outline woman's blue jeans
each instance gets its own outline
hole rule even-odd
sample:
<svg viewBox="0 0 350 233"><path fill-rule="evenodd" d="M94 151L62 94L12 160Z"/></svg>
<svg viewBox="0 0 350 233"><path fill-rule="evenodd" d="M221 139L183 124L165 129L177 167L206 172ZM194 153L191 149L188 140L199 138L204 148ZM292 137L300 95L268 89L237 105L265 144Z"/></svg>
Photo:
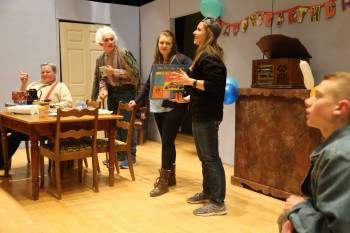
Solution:
<svg viewBox="0 0 350 233"><path fill-rule="evenodd" d="M198 156L202 164L203 186L203 192L209 195L211 200L217 203L223 203L225 198L226 187L225 174L222 162L219 156L218 139L218 133L220 121L199 122L194 121L192 124L192 128L194 136L195 143Z"/></svg>

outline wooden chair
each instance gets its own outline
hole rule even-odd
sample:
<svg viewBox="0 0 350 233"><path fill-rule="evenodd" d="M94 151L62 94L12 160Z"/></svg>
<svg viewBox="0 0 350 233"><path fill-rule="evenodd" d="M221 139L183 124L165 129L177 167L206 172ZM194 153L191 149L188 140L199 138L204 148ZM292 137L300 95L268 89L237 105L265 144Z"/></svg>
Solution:
<svg viewBox="0 0 350 233"><path fill-rule="evenodd" d="M31 163L30 157L30 153L29 140L25 140L25 148L26 150L27 162L29 166Z"/></svg>
<svg viewBox="0 0 350 233"><path fill-rule="evenodd" d="M119 104L117 112L118 115L122 115L125 117L121 120L117 120L117 129L126 130L127 130L127 136L126 141L116 140L115 141L115 151L118 152L126 152L127 154L127 159L128 161L130 174L133 181L135 181L135 177L134 173L132 157L131 153L132 135L133 130L136 116L136 110L129 107L127 103L124 103L120 101ZM108 152L108 140L109 139L106 138L102 139L97 139L97 152L99 153ZM118 159L116 157L115 161L115 165L117 169L118 173L119 173ZM129 119L125 116L130 115Z"/></svg>
<svg viewBox="0 0 350 233"><path fill-rule="evenodd" d="M88 100L90 99L86 100L86 103L88 107L102 108L104 109L105 108L104 104L105 103L99 100ZM119 167L120 166L116 165L116 170L119 175L120 172ZM104 132L104 137L107 138L108 138L108 132ZM106 152L106 161L108 161L108 153L106 150L105 154ZM100 173L99 161L98 164L98 172ZM87 162L85 159L84 162L87 168L88 164L87 166ZM108 168L108 165L107 166Z"/></svg>
<svg viewBox="0 0 350 233"><path fill-rule="evenodd" d="M40 158L41 188L44 186L44 157L48 158L54 162L55 179L56 187L56 198L61 199L61 179L60 172L61 174L60 161L79 160L78 163L79 181L82 182L82 159L89 157L92 157L93 181L93 187L96 192L98 192L97 161L97 155L96 142L97 134L98 108L93 109L87 109L79 110L75 109L71 110L65 110L57 109L57 115L56 134L53 140L48 140L48 143L39 146ZM67 128L65 122L76 122L76 127Z"/></svg>
<svg viewBox="0 0 350 233"><path fill-rule="evenodd" d="M138 142L139 145L143 145L146 140L147 140L146 136L147 132L147 122L148 108L146 107L140 107L137 111L137 115L134 126L137 134Z"/></svg>
<svg viewBox="0 0 350 233"><path fill-rule="evenodd" d="M86 102L87 107L91 107L101 109L103 107L103 103L101 101L97 100L93 100L87 99ZM97 170L99 174L101 172L99 164L99 161L97 164ZM84 159L84 163L87 168L88 166L88 164L87 159ZM106 138L106 134L105 132L105 136ZM97 156L97 160L98 162L98 158Z"/></svg>

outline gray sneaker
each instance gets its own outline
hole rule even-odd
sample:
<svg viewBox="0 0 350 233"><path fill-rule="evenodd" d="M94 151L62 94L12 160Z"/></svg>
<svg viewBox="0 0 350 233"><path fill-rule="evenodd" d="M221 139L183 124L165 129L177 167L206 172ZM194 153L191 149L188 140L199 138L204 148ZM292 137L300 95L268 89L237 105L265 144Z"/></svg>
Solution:
<svg viewBox="0 0 350 233"><path fill-rule="evenodd" d="M187 203L194 204L206 203L209 202L209 196L206 194L202 192L198 193L197 193L193 196L187 199Z"/></svg>
<svg viewBox="0 0 350 233"><path fill-rule="evenodd" d="M224 204L220 204L212 202L208 202L201 207L193 211L193 214L197 216L204 216L204 217L208 216L223 215L227 214L227 210Z"/></svg>

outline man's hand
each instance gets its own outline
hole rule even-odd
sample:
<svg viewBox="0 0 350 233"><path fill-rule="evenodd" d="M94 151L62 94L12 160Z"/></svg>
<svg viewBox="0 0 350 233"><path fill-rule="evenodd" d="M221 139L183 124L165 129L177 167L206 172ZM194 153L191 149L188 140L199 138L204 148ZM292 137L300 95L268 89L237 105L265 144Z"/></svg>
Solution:
<svg viewBox="0 0 350 233"><path fill-rule="evenodd" d="M284 208L284 211L288 211L296 205L300 203L305 202L305 198L301 196L293 195L291 195L291 196L287 198Z"/></svg>
<svg viewBox="0 0 350 233"><path fill-rule="evenodd" d="M112 78L114 75L114 68L112 66L108 65L106 67L106 74L108 78Z"/></svg>
<svg viewBox="0 0 350 233"><path fill-rule="evenodd" d="M28 73L24 72L21 71L20 74L20 80L22 84L27 84L29 78Z"/></svg>
<svg viewBox="0 0 350 233"><path fill-rule="evenodd" d="M289 221L287 221L283 224L281 233L293 233L293 226L291 222L292 221L287 220Z"/></svg>
<svg viewBox="0 0 350 233"><path fill-rule="evenodd" d="M26 90L26 89L28 82L29 78L28 73L20 71L20 81L21 83L20 90L24 90L22 91Z"/></svg>
<svg viewBox="0 0 350 233"><path fill-rule="evenodd" d="M129 107L133 109L136 105L136 102L133 100L131 100L128 104Z"/></svg>

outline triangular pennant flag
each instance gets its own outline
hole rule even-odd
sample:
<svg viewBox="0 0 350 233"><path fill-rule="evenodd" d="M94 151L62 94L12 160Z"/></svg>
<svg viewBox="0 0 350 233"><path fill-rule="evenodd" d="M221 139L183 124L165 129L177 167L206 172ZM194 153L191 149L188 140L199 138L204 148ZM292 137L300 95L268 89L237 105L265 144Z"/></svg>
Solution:
<svg viewBox="0 0 350 233"><path fill-rule="evenodd" d="M265 26L267 27L271 27L272 25L273 17L273 13L271 12L266 12L264 13L265 19Z"/></svg>
<svg viewBox="0 0 350 233"><path fill-rule="evenodd" d="M231 29L231 25L229 23L227 26L226 24L223 34L225 36L229 36L230 34Z"/></svg>
<svg viewBox="0 0 350 233"><path fill-rule="evenodd" d="M253 26L254 27L256 23L256 14L254 13L255 14L251 14L249 17L250 22L251 26Z"/></svg>
<svg viewBox="0 0 350 233"><path fill-rule="evenodd" d="M264 12L257 12L256 15L257 15L257 19L256 24L259 26L261 26L263 22L264 16Z"/></svg>
<svg viewBox="0 0 350 233"><path fill-rule="evenodd" d="M297 22L297 16L296 9L294 8L292 8L288 10L288 22L291 24Z"/></svg>
<svg viewBox="0 0 350 233"><path fill-rule="evenodd" d="M311 7L311 12L310 10L311 14L310 12L311 16L311 22L315 22L319 21L320 17L321 10L321 6L319 5L317 6L315 6Z"/></svg>
<svg viewBox="0 0 350 233"><path fill-rule="evenodd" d="M239 31L240 25L239 23L235 23L234 25L233 23L233 31L234 35L237 35Z"/></svg>
<svg viewBox="0 0 350 233"><path fill-rule="evenodd" d="M246 31L248 27L248 18L244 18L241 22L240 26L241 24L241 30L242 32L246 32Z"/></svg>
<svg viewBox="0 0 350 233"><path fill-rule="evenodd" d="M284 22L284 13L282 12L278 14L277 20L277 24L278 26L282 26Z"/></svg>
<svg viewBox="0 0 350 233"><path fill-rule="evenodd" d="M297 21L298 23L302 23L305 16L308 10L308 8L304 7L299 7L296 11L296 15Z"/></svg>
<svg viewBox="0 0 350 233"><path fill-rule="evenodd" d="M336 11L336 5L335 1L330 1L326 2L325 6L326 16L327 18L331 18L335 15Z"/></svg>

